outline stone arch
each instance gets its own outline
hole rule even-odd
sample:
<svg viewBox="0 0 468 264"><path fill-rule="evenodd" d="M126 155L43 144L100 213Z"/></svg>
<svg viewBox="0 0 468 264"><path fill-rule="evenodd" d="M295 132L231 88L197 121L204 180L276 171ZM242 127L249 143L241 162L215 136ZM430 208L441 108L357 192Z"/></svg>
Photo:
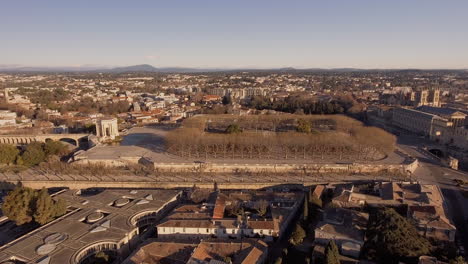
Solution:
<svg viewBox="0 0 468 264"><path fill-rule="evenodd" d="M136 227L138 227L139 233L143 233L148 227L153 226L157 223L158 220L160 220L161 216L159 213L159 210L150 210L148 211L140 212L136 214L130 218L130 224Z"/></svg>
<svg viewBox="0 0 468 264"><path fill-rule="evenodd" d="M60 141L72 144L75 146L78 146L78 142L77 140L73 138L66 137L64 138L60 138L59 141Z"/></svg>
<svg viewBox="0 0 468 264"><path fill-rule="evenodd" d="M107 253L112 253L116 257L118 256L119 246L119 244L113 241L103 241L101 242L95 243L91 245L89 245L83 248L76 253L73 259L75 264L87 263L86 260L93 256L97 253L101 251L103 251Z"/></svg>
<svg viewBox="0 0 468 264"><path fill-rule="evenodd" d="M87 148L89 145L89 137L87 136L82 137L76 138L77 141L79 146L82 147L83 147Z"/></svg>
<svg viewBox="0 0 468 264"><path fill-rule="evenodd" d="M427 150L431 153L440 158L446 157L445 156L445 154L443 150L436 148L430 148L432 149Z"/></svg>

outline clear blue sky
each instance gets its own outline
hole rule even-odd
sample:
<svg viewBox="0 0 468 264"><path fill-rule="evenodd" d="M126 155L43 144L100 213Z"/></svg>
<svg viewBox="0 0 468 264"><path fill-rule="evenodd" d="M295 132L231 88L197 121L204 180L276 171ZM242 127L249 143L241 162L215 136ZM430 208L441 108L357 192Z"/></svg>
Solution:
<svg viewBox="0 0 468 264"><path fill-rule="evenodd" d="M120 65L149 64L156 66L207 67L320 67L324 68L343 67L378 68L468 68L468 0L248 0L167 0L163 1L121 0L4 0L0 6L0 64L14 64L34 66Z"/></svg>

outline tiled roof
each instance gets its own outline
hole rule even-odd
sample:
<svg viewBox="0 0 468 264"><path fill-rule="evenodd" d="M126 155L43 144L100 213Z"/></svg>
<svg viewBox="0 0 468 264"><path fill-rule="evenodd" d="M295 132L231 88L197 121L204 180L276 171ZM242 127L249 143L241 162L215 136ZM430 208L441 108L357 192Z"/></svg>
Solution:
<svg viewBox="0 0 468 264"><path fill-rule="evenodd" d="M125 264L136 263L162 263L185 264L196 247L196 244L177 243L167 242L152 242L144 246L143 246L130 257L128 261L124 262Z"/></svg>
<svg viewBox="0 0 468 264"><path fill-rule="evenodd" d="M325 189L325 186L323 185L317 185L314 190L313 193L313 195L317 197L318 198L320 198L322 194Z"/></svg>
<svg viewBox="0 0 468 264"><path fill-rule="evenodd" d="M245 239L241 242L223 242L209 241L201 242L198 246L194 251L191 258L187 263L199 263L199 261L205 261L210 263L228 256L232 257L233 264L254 264L258 263L262 256L267 250L267 246L264 242L257 240L249 239Z"/></svg>
<svg viewBox="0 0 468 264"><path fill-rule="evenodd" d="M220 193L219 192L216 199L215 206L213 212L213 219L221 219L224 217L224 213L226 206L226 196Z"/></svg>
<svg viewBox="0 0 468 264"><path fill-rule="evenodd" d="M455 109L449 108L433 107L424 105L424 106L417 107L416 109L420 111L436 115L445 116L450 116L456 113L463 114L463 113Z"/></svg>
<svg viewBox="0 0 468 264"><path fill-rule="evenodd" d="M275 229L275 225L273 220L268 220L264 221L261 220L257 221L248 221L247 224L248 227L254 229L266 229L273 230Z"/></svg>

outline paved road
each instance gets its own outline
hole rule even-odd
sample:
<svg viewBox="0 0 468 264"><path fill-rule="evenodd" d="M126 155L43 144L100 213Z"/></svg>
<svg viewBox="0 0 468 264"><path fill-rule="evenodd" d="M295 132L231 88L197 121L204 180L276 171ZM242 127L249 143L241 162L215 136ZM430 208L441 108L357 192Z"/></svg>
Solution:
<svg viewBox="0 0 468 264"><path fill-rule="evenodd" d="M424 139L418 137L407 135L401 135L398 139L398 146L400 149L418 159L420 165L413 175L414 178L422 183L438 185L442 191L447 204L447 215L452 219L458 230L458 238L460 238L465 250L468 249L468 199L462 195L460 187L456 186L454 179L461 179L468 182L468 174L462 171L458 171L442 166L439 160L423 150L421 147L428 142Z"/></svg>

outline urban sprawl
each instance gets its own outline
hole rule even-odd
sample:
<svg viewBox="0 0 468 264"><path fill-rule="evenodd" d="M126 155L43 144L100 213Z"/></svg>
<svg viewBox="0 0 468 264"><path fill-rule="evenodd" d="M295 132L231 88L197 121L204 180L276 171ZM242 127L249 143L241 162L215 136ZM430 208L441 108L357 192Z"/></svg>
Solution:
<svg viewBox="0 0 468 264"><path fill-rule="evenodd" d="M218 71L191 73L167 73L120 69L119 71L54 73L38 72L0 72L0 203L0 264L35 263L39 264L156 263L196 264L395 263L465 263L468 241L468 160L468 70L294 70Z"/></svg>

